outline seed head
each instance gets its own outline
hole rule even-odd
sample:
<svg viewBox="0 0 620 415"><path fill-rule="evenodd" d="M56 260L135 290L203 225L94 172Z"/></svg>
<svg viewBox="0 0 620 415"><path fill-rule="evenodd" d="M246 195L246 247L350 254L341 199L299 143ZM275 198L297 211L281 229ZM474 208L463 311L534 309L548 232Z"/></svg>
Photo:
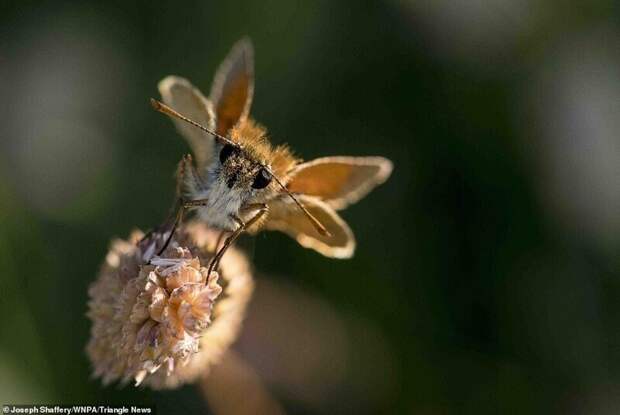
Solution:
<svg viewBox="0 0 620 415"><path fill-rule="evenodd" d="M237 336L253 286L249 265L244 255L235 249L230 248L220 263L220 274L213 272L207 276L207 265L214 252L217 234L201 223L190 223L180 228L166 250L146 263L140 241L142 234L137 230L126 240L114 240L96 281L90 286L87 316L92 320L91 336L86 349L94 369L93 376L101 378L104 385L116 380L125 383L131 380L157 389L174 387L206 374L211 364L217 362Z"/></svg>

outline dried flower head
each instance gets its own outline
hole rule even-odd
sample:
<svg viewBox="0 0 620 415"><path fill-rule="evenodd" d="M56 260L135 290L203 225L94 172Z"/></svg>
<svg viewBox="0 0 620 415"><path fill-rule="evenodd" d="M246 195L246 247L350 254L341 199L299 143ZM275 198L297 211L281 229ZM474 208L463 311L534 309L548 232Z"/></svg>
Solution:
<svg viewBox="0 0 620 415"><path fill-rule="evenodd" d="M207 275L207 265L214 252L217 233L198 223L188 223L180 228L164 253L146 264L144 248L137 243L143 235L138 231L133 232L128 241L114 240L97 279L89 289L88 317L92 320L91 337L87 347L87 353L94 368L94 376L101 378L104 384L119 380L123 383L134 380L136 384L144 384L156 389L171 388L206 374L211 364L218 361L237 336L253 286L249 265L244 255L237 250L231 249L223 258L220 264L221 275L216 272Z"/></svg>

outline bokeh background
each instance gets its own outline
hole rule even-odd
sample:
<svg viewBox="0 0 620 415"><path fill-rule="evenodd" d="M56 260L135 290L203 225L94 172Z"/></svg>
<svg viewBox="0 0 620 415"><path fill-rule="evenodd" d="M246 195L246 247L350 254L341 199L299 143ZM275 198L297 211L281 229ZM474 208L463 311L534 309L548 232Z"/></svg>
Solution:
<svg viewBox="0 0 620 415"><path fill-rule="evenodd" d="M396 163L392 179L343 214L358 236L357 255L349 261L328 260L276 233L263 233L248 244L258 275L256 295L235 352L283 410L294 414L379 413L444 414L518 413L611 414L620 412L620 10L614 0L572 1L557 0L315 1L268 0L229 2L187 1L28 2L3 0L0 7L0 403L80 403L155 404L161 414L226 413L226 392L234 393L235 381L209 401L192 385L170 392L102 386L92 379L84 348L90 329L85 315L88 290L112 237L125 237L135 227L147 229L164 219L173 197L175 163L188 149L167 118L151 110L147 98L156 95L156 82L170 73L185 76L207 92L215 69L236 39L249 34L256 48L256 86L253 115L270 129L274 143L287 142L306 159L324 155L384 155Z"/></svg>

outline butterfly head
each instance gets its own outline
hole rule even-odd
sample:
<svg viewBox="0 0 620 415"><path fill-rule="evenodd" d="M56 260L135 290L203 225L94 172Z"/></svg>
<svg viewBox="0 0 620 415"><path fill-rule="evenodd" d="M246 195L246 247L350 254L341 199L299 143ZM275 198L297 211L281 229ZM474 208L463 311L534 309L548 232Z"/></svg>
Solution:
<svg viewBox="0 0 620 415"><path fill-rule="evenodd" d="M214 161L213 174L220 180L224 182L229 189L246 190L247 193L254 194L260 193L269 187L272 182L273 176L269 168L259 161L254 159L242 147L230 144L225 144L221 146L218 159Z"/></svg>

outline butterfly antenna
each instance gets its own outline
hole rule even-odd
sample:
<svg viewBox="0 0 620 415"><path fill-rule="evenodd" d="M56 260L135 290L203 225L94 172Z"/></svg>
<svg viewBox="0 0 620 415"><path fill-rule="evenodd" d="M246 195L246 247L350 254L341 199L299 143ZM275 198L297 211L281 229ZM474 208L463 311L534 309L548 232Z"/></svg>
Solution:
<svg viewBox="0 0 620 415"><path fill-rule="evenodd" d="M232 145L235 147L239 147L239 145L228 138L223 136L196 122L184 116L165 104L151 97L150 102L153 108L157 111L170 116L175 117L192 125L212 135L217 139L222 142L226 144Z"/></svg>
<svg viewBox="0 0 620 415"><path fill-rule="evenodd" d="M284 185L276 176L272 174L272 176L280 186L291 198L295 203L303 212L310 221L317 231L322 235L327 237L331 237L331 234L318 219L309 212L305 207Z"/></svg>

